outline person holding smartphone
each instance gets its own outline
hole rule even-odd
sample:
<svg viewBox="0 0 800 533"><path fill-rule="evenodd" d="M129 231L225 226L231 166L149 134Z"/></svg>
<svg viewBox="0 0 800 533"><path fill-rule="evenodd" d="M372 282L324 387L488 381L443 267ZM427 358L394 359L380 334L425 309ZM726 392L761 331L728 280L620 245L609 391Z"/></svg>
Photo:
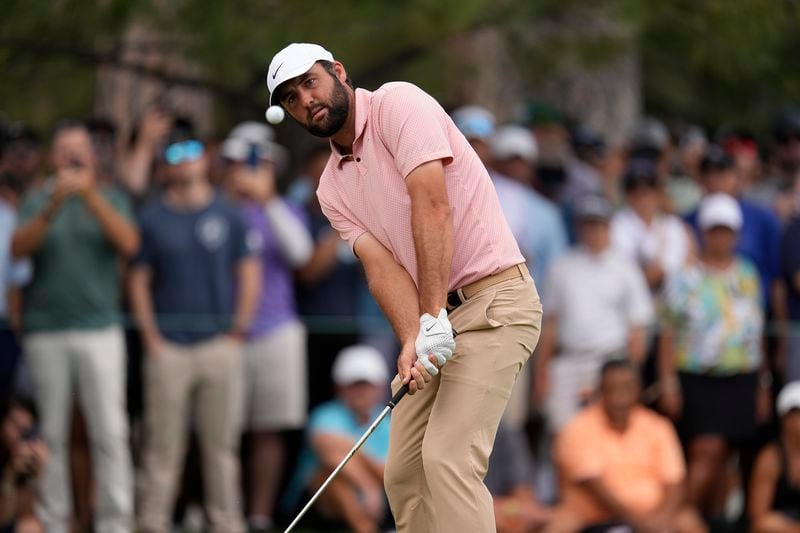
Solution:
<svg viewBox="0 0 800 533"><path fill-rule="evenodd" d="M44 531L43 527L34 514L33 509L36 502L37 486L43 469L48 459L47 447L38 435L37 424L37 411L32 400L22 397L12 397L6 404L0 417L0 533L20 532L31 533Z"/></svg>
<svg viewBox="0 0 800 533"><path fill-rule="evenodd" d="M69 531L72 508L69 456L70 415L76 395L88 427L97 495L95 530L99 533L129 532L133 506L133 480L128 438L125 386L126 360L120 301L122 277L119 260L132 256L140 245L129 198L118 188L99 179L96 152L86 125L70 120L59 125L53 135L51 156L54 173L42 186L31 191L23 200L19 215L19 225L12 238L12 255L17 258L30 257L33 265L33 278L24 290L22 321L22 342L33 391L42 418L42 436L53 456L44 473L40 515L48 532L63 533Z"/></svg>

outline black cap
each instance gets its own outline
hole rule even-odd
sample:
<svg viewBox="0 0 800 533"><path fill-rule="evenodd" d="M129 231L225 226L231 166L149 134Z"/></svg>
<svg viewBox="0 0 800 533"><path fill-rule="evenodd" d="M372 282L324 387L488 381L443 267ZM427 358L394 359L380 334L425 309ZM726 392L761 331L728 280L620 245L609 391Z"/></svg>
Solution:
<svg viewBox="0 0 800 533"><path fill-rule="evenodd" d="M165 146L169 146L176 143L189 140L195 140L197 139L194 128L194 125L190 118L183 117L176 117L174 120L172 129L168 135Z"/></svg>
<svg viewBox="0 0 800 533"><path fill-rule="evenodd" d="M777 142L784 143L794 136L800 136L800 109L794 108L787 108L780 113L773 124L772 133Z"/></svg>
<svg viewBox="0 0 800 533"><path fill-rule="evenodd" d="M654 188L658 187L659 183L657 167L652 160L643 158L635 158L630 161L623 178L623 186L625 191L628 192L642 186L650 188Z"/></svg>
<svg viewBox="0 0 800 533"><path fill-rule="evenodd" d="M727 170L733 168L734 164L732 157L721 147L717 145L711 145L707 150L701 163L701 172L704 173L711 171Z"/></svg>
<svg viewBox="0 0 800 533"><path fill-rule="evenodd" d="M580 198L575 202L574 209L575 218L582 221L589 220L601 220L606 221L610 220L613 214L613 208L609 201L603 196L595 194L591 194Z"/></svg>

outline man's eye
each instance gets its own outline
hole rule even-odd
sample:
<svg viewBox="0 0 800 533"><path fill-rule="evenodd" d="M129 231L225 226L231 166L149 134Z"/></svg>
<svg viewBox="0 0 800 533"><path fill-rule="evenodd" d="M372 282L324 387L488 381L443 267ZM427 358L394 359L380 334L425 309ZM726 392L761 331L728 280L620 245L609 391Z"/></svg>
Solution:
<svg viewBox="0 0 800 533"><path fill-rule="evenodd" d="M295 99L294 95L291 95L286 98L286 104L290 106L294 104Z"/></svg>
<svg viewBox="0 0 800 533"><path fill-rule="evenodd" d="M308 88L314 87L316 80L312 78L308 78L304 83L304 86Z"/></svg>

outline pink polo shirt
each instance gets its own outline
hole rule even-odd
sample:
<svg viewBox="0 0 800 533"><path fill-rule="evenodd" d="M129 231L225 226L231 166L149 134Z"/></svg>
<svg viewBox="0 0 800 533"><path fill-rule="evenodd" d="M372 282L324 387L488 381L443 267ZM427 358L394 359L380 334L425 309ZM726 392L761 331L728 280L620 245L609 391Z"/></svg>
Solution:
<svg viewBox="0 0 800 533"><path fill-rule="evenodd" d="M397 262L407 270L417 285L417 263L411 224L411 202L405 181L410 172L427 161L442 160L454 228L454 249L448 286L451 291L525 261L504 217L488 172L470 145L435 99L414 85L402 82L391 82L372 92L357 88L355 95L355 138L352 155L342 155L332 142L332 154L322 175L317 193L323 211L339 234L353 246L360 236L368 231L391 252Z"/></svg>

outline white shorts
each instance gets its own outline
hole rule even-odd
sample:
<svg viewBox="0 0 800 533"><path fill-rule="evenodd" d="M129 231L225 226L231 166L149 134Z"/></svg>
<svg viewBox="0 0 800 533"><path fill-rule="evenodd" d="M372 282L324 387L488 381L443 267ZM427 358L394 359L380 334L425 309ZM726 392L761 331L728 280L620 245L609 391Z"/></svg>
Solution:
<svg viewBox="0 0 800 533"><path fill-rule="evenodd" d="M270 332L247 343L245 347L244 382L245 404L244 417L244 429L252 431L271 431L297 429L304 427L307 416L306 329L302 322L294 321L285 324Z"/></svg>

